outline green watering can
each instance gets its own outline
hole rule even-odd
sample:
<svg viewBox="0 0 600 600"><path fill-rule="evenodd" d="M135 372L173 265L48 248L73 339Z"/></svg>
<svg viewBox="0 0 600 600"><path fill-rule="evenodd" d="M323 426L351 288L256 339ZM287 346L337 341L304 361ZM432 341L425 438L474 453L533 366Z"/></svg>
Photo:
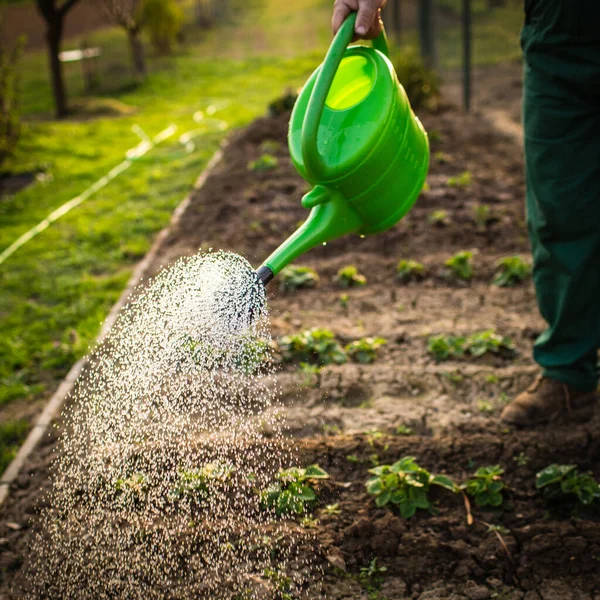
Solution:
<svg viewBox="0 0 600 600"><path fill-rule="evenodd" d="M311 211L305 223L273 252L256 272L258 277L265 285L288 264L311 248L348 234L368 235L385 231L397 223L411 208L423 187L429 165L429 147L427 134L412 110L405 92L388 57L387 41L384 31L373 42L373 48L358 46L347 47L354 35L356 13L352 13L344 22L334 39L322 65L312 74L298 97L289 122L288 144L292 160L299 173L315 187L302 198L302 205Z"/></svg>

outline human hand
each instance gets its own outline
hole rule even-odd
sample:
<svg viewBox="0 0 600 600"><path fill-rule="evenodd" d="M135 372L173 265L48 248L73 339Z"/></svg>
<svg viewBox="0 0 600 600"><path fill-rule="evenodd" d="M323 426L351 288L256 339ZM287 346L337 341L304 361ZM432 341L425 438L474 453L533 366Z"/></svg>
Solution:
<svg viewBox="0 0 600 600"><path fill-rule="evenodd" d="M332 28L335 35L345 20L352 12L358 12L355 27L356 38L368 39L372 39L378 36L382 32L381 9L385 6L386 0L335 0L332 22Z"/></svg>

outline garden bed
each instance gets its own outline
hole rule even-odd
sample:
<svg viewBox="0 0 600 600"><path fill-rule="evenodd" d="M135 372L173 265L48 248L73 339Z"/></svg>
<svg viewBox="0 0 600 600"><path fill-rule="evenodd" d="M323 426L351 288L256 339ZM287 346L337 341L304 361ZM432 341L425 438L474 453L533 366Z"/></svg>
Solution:
<svg viewBox="0 0 600 600"><path fill-rule="evenodd" d="M286 424L302 464L317 463L330 472L307 526L318 542L317 561L323 566L325 590L307 595L334 600L385 599L445 600L503 598L534 600L597 598L600 593L600 521L596 512L582 511L575 517L562 509L549 512L535 486L535 473L550 463L571 463L600 476L600 420L577 426L547 426L532 432L515 431L499 422L500 409L535 376L536 369L529 355L532 341L542 328L530 280L504 289L491 284L500 259L517 254L527 258L528 244L524 218L522 160L519 146L491 130L484 121L449 109L422 118L432 141L432 162L427 188L407 218L389 232L368 239L346 238L315 249L296 262L312 267L320 278L315 288L283 293L275 279L269 290L273 338L317 327L330 330L341 345L369 336L386 338L371 365L349 361L316 370L284 362L276 377L282 394ZM299 199L309 188L292 168L285 143L288 114L259 120L229 140L222 161L191 202L178 227L166 241L152 269L207 248L222 248L244 254L256 267L306 216ZM431 494L436 514L420 511L408 521L388 506L378 509L364 485L374 464L390 464L407 454L432 473L446 474L462 482L482 466L500 464L507 489L502 509L472 507L473 524L469 525L463 496L442 489ZM1 509L1 597L19 580L37 503L42 495L54 442L54 436L44 442L13 487L11 498ZM465 338L489 329L512 340L516 352L455 355L443 361L429 350L432 336ZM471 251L472 280L454 279L445 263L459 251ZM422 262L427 275L407 283L397 279L396 265L401 258ZM354 264L367 280L364 286L342 289L334 279L340 268ZM252 170L248 165L265 154L274 157L268 170Z"/></svg>

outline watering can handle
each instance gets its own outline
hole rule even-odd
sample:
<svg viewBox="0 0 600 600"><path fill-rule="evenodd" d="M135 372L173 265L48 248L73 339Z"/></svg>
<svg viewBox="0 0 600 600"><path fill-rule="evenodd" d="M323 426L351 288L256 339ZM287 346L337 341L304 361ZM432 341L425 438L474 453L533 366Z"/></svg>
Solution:
<svg viewBox="0 0 600 600"><path fill-rule="evenodd" d="M354 37L355 24L357 13L355 12L349 15L340 28L333 40L322 65L314 86L308 105L303 124L301 136L301 146L304 165L308 175L313 179L327 179L327 169L319 153L317 146L318 128L328 94L338 68L348 45ZM374 48L382 52L385 56L389 57L388 43L385 32L382 27L382 31L372 43Z"/></svg>

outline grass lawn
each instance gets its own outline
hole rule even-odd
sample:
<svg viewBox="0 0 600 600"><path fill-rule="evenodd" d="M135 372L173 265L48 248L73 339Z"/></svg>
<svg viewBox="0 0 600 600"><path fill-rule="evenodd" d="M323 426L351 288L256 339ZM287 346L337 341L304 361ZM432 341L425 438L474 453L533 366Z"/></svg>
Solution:
<svg viewBox="0 0 600 600"><path fill-rule="evenodd" d="M320 0L312 1L313 10L321 12L322 29L312 32L311 44L306 44L308 24L304 11L312 2L264 0L213 31L186 30L186 44L176 55L166 58L150 58L150 76L142 86L132 86L125 35L118 29L107 29L85 37L103 50L98 96L85 99L80 98L81 82L78 65L65 65L71 103L86 102L88 112L58 123L50 118L52 106L44 53L29 53L22 62L22 106L26 125L16 154L4 168L10 171L43 170L43 174L35 184L0 203L0 252L62 204L75 197L124 159L126 151L141 141L131 128L137 124L151 137L171 124L178 126L177 134L162 143L105 187L10 256L0 267L0 440L0 472L7 465L27 431L27 421L52 392L73 363L87 351L109 309L121 293L135 263L148 251L156 232L166 225L175 206L181 201L227 132L265 113L268 103L290 86L299 87L318 62L328 41L329 4ZM195 112L213 106L214 117L228 124L225 131L209 125L194 140L193 151L178 142L179 134L203 127L192 119ZM284 23L286 43L282 51L278 47L278 23ZM92 110L116 112L117 116L89 117ZM64 48L77 47L80 40L69 40Z"/></svg>

